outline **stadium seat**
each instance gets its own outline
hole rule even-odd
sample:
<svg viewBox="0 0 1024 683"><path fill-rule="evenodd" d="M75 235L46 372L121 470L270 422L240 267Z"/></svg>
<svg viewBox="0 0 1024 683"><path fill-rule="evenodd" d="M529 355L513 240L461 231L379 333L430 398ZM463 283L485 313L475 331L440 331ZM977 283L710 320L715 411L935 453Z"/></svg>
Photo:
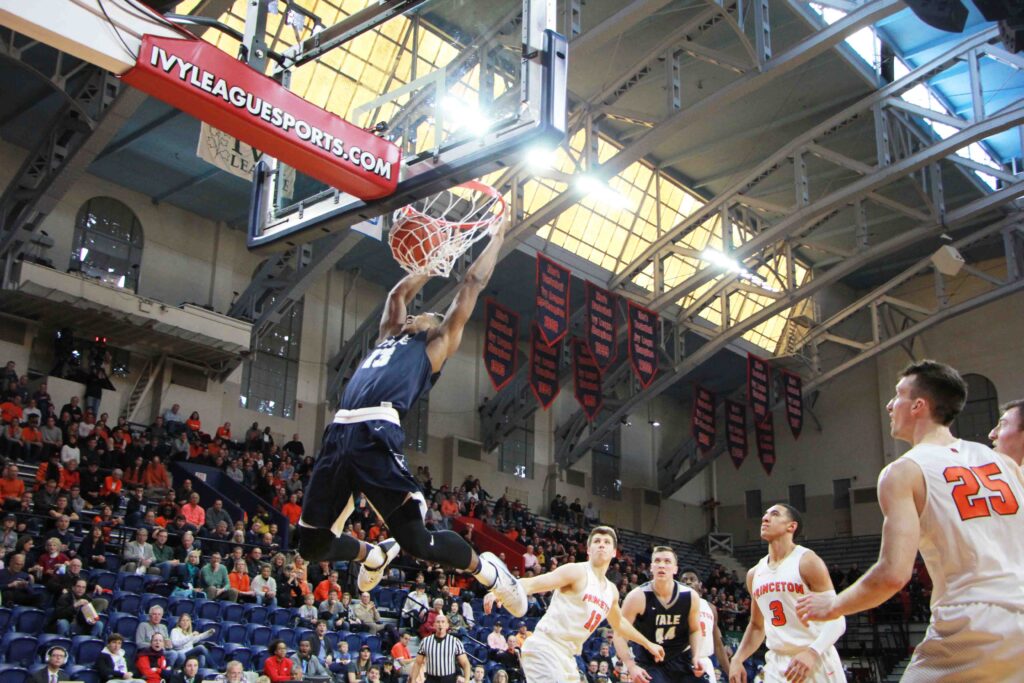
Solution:
<svg viewBox="0 0 1024 683"><path fill-rule="evenodd" d="M134 640L135 633L140 622L139 617L134 614L119 612L114 612L109 617L107 629L108 634L116 632L123 636L127 640Z"/></svg>
<svg viewBox="0 0 1024 683"><path fill-rule="evenodd" d="M208 664L214 666L218 669L223 669L226 663L225 656L225 647L207 640L202 643L208 652L207 661Z"/></svg>
<svg viewBox="0 0 1024 683"><path fill-rule="evenodd" d="M80 681L84 683L101 683L98 675L92 666L75 665L68 670L69 680Z"/></svg>
<svg viewBox="0 0 1024 683"><path fill-rule="evenodd" d="M113 599L111 602L111 608L117 611L132 614L138 614L141 610L142 596L136 593L122 590L116 590L113 595Z"/></svg>
<svg viewBox="0 0 1024 683"><path fill-rule="evenodd" d="M245 644L247 641L247 628L244 624L223 622L222 625L222 640L227 644Z"/></svg>
<svg viewBox="0 0 1024 683"><path fill-rule="evenodd" d="M15 664L0 664L0 683L27 683L29 675L28 670Z"/></svg>
<svg viewBox="0 0 1024 683"><path fill-rule="evenodd" d="M172 615L176 617L186 613L195 614L197 609L196 600L189 598L171 598L168 602L167 611Z"/></svg>
<svg viewBox="0 0 1024 683"><path fill-rule="evenodd" d="M215 630L210 640L214 642L222 642L223 625L220 621L200 619L194 619L193 621L194 631L201 632L211 629Z"/></svg>
<svg viewBox="0 0 1024 683"><path fill-rule="evenodd" d="M12 609L5 607L0 609L0 633L5 632L11 624L12 616Z"/></svg>
<svg viewBox="0 0 1024 683"><path fill-rule="evenodd" d="M243 645L229 643L224 646L226 662L235 661L239 661L242 665L244 669L249 669L253 657L253 653L251 649Z"/></svg>
<svg viewBox="0 0 1024 683"><path fill-rule="evenodd" d="M271 627L257 623L251 623L246 626L246 642L251 646L265 648L269 643L271 639Z"/></svg>
<svg viewBox="0 0 1024 683"><path fill-rule="evenodd" d="M37 644L37 639L31 634L15 632L6 632L0 641L0 654L2 654L4 663L28 666L34 663Z"/></svg>
<svg viewBox="0 0 1024 683"><path fill-rule="evenodd" d="M127 661L134 662L136 658L137 646L134 640L134 633L124 641L122 647Z"/></svg>
<svg viewBox="0 0 1024 683"><path fill-rule="evenodd" d="M363 641L364 644L368 645L373 653L379 653L381 650L381 640L380 636L374 635L365 635Z"/></svg>
<svg viewBox="0 0 1024 683"><path fill-rule="evenodd" d="M251 624L268 625L269 608L260 605L250 604L245 606L243 614L243 622Z"/></svg>
<svg viewBox="0 0 1024 683"><path fill-rule="evenodd" d="M271 626L271 640L278 639L283 640L289 649L293 649L297 647L296 633L295 630L287 626Z"/></svg>
<svg viewBox="0 0 1024 683"><path fill-rule="evenodd" d="M75 636L72 640L72 645L71 652L75 662L79 665L92 665L95 661L99 654L105 646L105 642L101 639L95 638L88 636Z"/></svg>
<svg viewBox="0 0 1024 683"><path fill-rule="evenodd" d="M42 634L37 637L37 647L36 649L37 659L45 661L45 654L49 648L56 646L62 647L73 659L72 640L67 637L55 634Z"/></svg>
<svg viewBox="0 0 1024 683"><path fill-rule="evenodd" d="M90 576L91 580L106 590L114 590L117 584L118 574L112 571L102 570L93 570Z"/></svg>
<svg viewBox="0 0 1024 683"><path fill-rule="evenodd" d="M287 608L276 608L270 612L267 621L268 624L272 626L290 626L292 622L292 612Z"/></svg>
<svg viewBox="0 0 1024 683"><path fill-rule="evenodd" d="M13 629L18 632L36 634L41 633L47 622L45 610L29 607L20 606L13 609L12 618Z"/></svg>
<svg viewBox="0 0 1024 683"><path fill-rule="evenodd" d="M337 632L327 631L324 636L324 639L328 644L332 652L337 650L337 645L339 637Z"/></svg>
<svg viewBox="0 0 1024 683"><path fill-rule="evenodd" d="M153 605L158 605L164 610L165 614L168 613L168 609L169 599L161 595L154 593L145 593L142 597L140 612L147 613Z"/></svg>
<svg viewBox="0 0 1024 683"><path fill-rule="evenodd" d="M358 651L362 643L363 638L361 634L353 633L345 637L345 639L349 645L349 651L355 655ZM329 632L324 635L331 635ZM332 650L336 649L334 646Z"/></svg>
<svg viewBox="0 0 1024 683"><path fill-rule="evenodd" d="M238 622L242 622L245 611L245 605L236 603L222 603L220 615L223 621Z"/></svg>
<svg viewBox="0 0 1024 683"><path fill-rule="evenodd" d="M141 595L145 590L146 583L144 575L132 574L117 574L117 588L122 591L136 593Z"/></svg>
<svg viewBox="0 0 1024 683"><path fill-rule="evenodd" d="M258 651L254 652L251 666L254 671L263 671L265 661L270 657L270 653L263 649Z"/></svg>
<svg viewBox="0 0 1024 683"><path fill-rule="evenodd" d="M193 614L197 618L201 619L216 620L220 618L222 603L218 601L206 601L199 605L198 604L197 612Z"/></svg>
<svg viewBox="0 0 1024 683"><path fill-rule="evenodd" d="M205 668L207 669L198 669L197 676L200 681L209 681L216 680L220 673L217 669Z"/></svg>

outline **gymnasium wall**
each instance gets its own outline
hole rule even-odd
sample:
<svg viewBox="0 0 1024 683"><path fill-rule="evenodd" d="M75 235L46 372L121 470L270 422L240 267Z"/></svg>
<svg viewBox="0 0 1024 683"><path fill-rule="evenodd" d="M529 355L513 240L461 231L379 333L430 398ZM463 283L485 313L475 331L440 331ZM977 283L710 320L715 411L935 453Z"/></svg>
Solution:
<svg viewBox="0 0 1024 683"><path fill-rule="evenodd" d="M470 460L452 455L451 436L481 441L477 406L494 393L480 363L482 331L474 322L467 328L460 351L448 362L441 380L430 394L428 453L409 452L410 467L429 465L436 485L446 480L460 483L468 473L480 477L492 494L523 498L533 509L544 509L556 493L596 504L604 521L669 537L696 540L709 530L698 504L708 495L703 477L660 506L644 505L642 488L656 489L651 466L651 450L672 449L688 428L688 420L677 419L685 408L670 400L655 400L650 410L665 425L656 431L649 427L646 410L622 431L622 501L603 500L591 494L590 456L582 458L573 468L584 475L584 486L569 485L553 464L554 428L578 408L570 387L565 388L550 412L538 411L533 418L535 431L534 478L523 479L498 471L498 451L482 454L482 460ZM261 260L247 251L243 233L168 204L154 204L150 198L86 173L74 184L41 226L56 242L47 255L61 271L69 265L76 216L81 206L91 197L108 196L122 201L136 213L143 227L144 239L139 294L173 306L189 301L225 313L235 292L242 292ZM184 412L198 410L206 430L230 420L235 434L240 436L252 422L270 426L279 443L298 433L308 447L317 442L330 416L323 398L329 378L325 363L384 298L386 290L359 277L357 273L333 271L310 288L305 297L295 419L276 418L240 407L241 365L222 383L208 382L205 392L171 382L172 371L168 366L157 383L153 414L179 402ZM52 332L28 327L24 334L13 334L11 322L1 318L0 361L15 360L19 369L49 370ZM127 399L143 363L133 358L131 374L111 379L117 390L105 392L101 409L115 415ZM25 151L0 141L0 181L5 183L21 163ZM51 379L49 390L59 405L85 389L77 383Z"/></svg>

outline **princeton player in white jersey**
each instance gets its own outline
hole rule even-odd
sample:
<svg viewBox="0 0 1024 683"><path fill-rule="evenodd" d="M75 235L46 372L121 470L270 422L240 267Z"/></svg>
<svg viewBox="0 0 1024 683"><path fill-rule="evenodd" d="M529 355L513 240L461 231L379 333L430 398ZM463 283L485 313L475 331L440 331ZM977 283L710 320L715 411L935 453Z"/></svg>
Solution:
<svg viewBox="0 0 1024 683"><path fill-rule="evenodd" d="M663 648L645 637L623 618L618 604L619 596L616 586L606 579L606 572L617 547L617 534L611 527L599 526L593 529L588 538L588 561L566 564L548 573L519 580L527 594L554 592L547 610L522 648L521 664L528 683L574 683L580 679L575 657L581 654L583 644L605 619L614 632L643 646L659 662L665 657ZM493 592L484 598L484 609L488 614L497 600Z"/></svg>
<svg viewBox="0 0 1024 683"><path fill-rule="evenodd" d="M894 398L887 403L892 437L912 444L912 448L880 472L877 494L884 518L879 559L861 578L837 597L810 596L800 601L799 611L803 619L829 619L870 609L886 601L908 582L919 549L933 582L931 623L924 639L917 647L902 680L906 683L944 682L999 683L1024 681L1022 646L1024 642L1024 548L1020 507L1024 497L1024 475L1016 461L985 446L956 438L949 428L966 401L966 384L953 367L928 360L910 365L901 374Z"/></svg>
<svg viewBox="0 0 1024 683"><path fill-rule="evenodd" d="M744 662L767 640L768 649L764 673L765 683L780 683L784 681L805 681L817 683L838 683L846 680L842 664L834 645L845 631L845 619L841 616L825 622L802 623L797 615L797 599L812 593L834 597L835 591L825 563L810 549L795 544L793 540L802 523L799 512L790 505L777 504L770 507L762 518L761 538L769 542L769 552L747 575L747 587L752 599L750 620L739 647L731 661L729 672L730 683L745 683L747 677Z"/></svg>
<svg viewBox="0 0 1024 683"><path fill-rule="evenodd" d="M709 683L717 683L717 677L712 655L716 656L718 665L723 672L728 672L730 667L730 658L722 637L719 622L717 609L701 596L699 602L699 622L701 633L701 641L698 653L701 660L702 666ZM688 570L682 573L680 580L700 597L703 591L703 586L696 572Z"/></svg>
<svg viewBox="0 0 1024 683"><path fill-rule="evenodd" d="M1007 456L1019 466L1024 466L1024 399L1019 399L1005 404L1001 407L1002 413L997 424L988 435L995 451Z"/></svg>

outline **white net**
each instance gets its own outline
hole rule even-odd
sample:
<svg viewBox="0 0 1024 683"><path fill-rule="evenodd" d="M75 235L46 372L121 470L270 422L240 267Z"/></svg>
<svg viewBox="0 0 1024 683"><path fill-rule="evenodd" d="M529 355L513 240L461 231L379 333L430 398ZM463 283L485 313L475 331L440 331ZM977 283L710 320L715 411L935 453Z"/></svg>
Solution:
<svg viewBox="0 0 1024 683"><path fill-rule="evenodd" d="M469 181L395 211L388 239L394 257L401 267L409 273L448 277L456 261L475 243L491 233L500 224L506 208L504 199L496 189L480 182Z"/></svg>

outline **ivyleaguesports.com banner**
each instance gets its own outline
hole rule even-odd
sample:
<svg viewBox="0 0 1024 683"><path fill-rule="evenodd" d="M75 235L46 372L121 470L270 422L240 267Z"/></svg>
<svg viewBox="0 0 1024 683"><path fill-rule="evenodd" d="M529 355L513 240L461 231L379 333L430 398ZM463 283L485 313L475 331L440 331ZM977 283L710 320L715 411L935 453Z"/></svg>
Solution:
<svg viewBox="0 0 1024 683"><path fill-rule="evenodd" d="M163 38L146 35L136 65L121 77L125 82L233 136L295 168L300 172L362 199L374 199L392 194L397 186L401 153L398 147L310 103L212 45L200 40Z"/></svg>

